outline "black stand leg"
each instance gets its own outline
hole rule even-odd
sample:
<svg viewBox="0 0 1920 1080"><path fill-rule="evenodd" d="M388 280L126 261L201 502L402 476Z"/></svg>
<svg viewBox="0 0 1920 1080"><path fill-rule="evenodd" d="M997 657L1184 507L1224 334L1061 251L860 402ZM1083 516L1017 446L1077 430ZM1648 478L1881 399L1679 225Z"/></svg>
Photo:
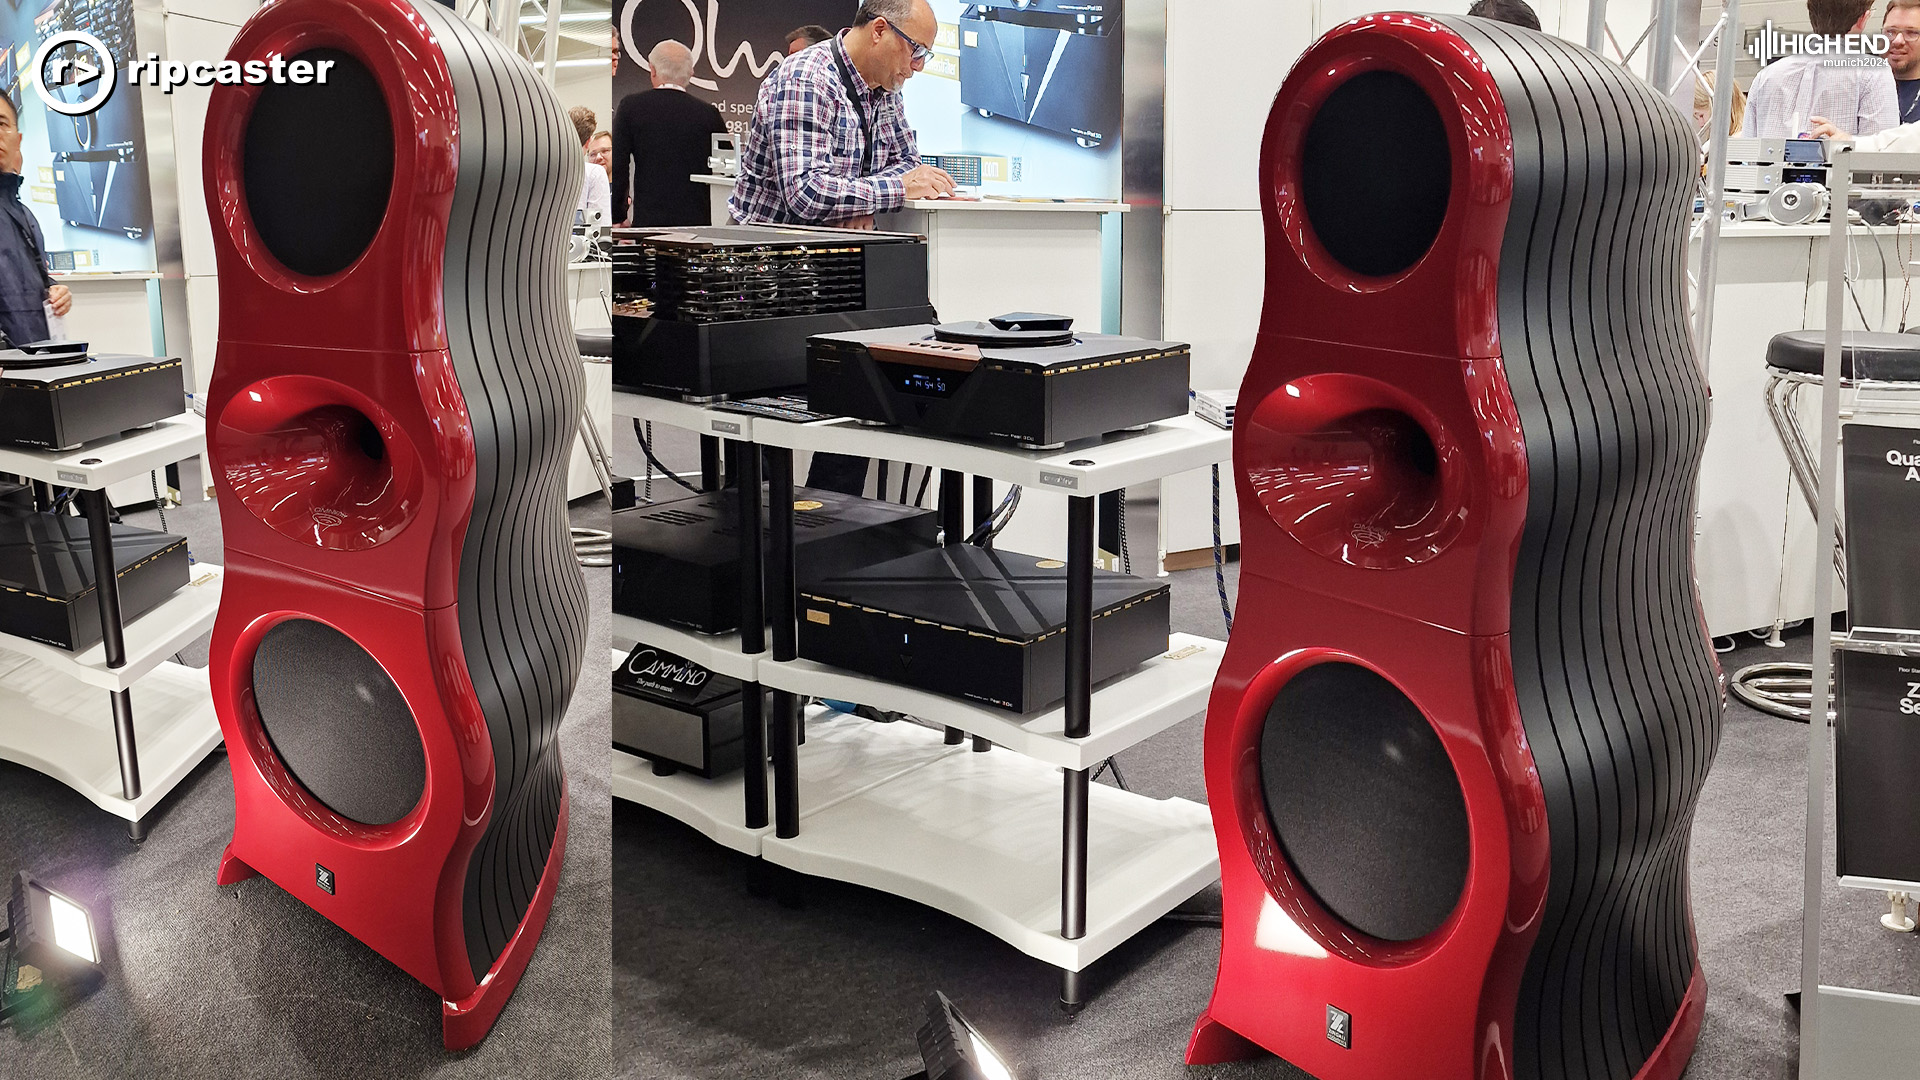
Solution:
<svg viewBox="0 0 1920 1080"><path fill-rule="evenodd" d="M764 695L758 683L747 683L742 701L745 825L751 829L764 828L769 823L766 761L768 757L767 718L764 714ZM741 640L743 654L756 655L766 650L765 616L762 571L762 531L749 525L737 529L741 575ZM746 444L738 455L738 522L758 523L762 517L760 472L761 456L757 444ZM702 437L703 481L707 472L707 437ZM718 471L717 439L713 459L714 473Z"/></svg>
<svg viewBox="0 0 1920 1080"><path fill-rule="evenodd" d="M1069 738L1086 738L1091 733L1091 661L1092 587L1096 499L1088 497L1072 497L1069 504L1069 550L1067 591L1065 732ZM1063 844L1061 910L1062 938L1077 941L1086 935L1090 776L1084 770L1066 770L1063 775ZM1083 1004L1078 973L1067 972L1063 981L1062 1008L1072 1015Z"/></svg>
<svg viewBox="0 0 1920 1080"><path fill-rule="evenodd" d="M966 536L964 505L964 474L951 470L942 470L940 474L940 489L939 502L941 526L944 532L944 543L950 546L963 543Z"/></svg>
<svg viewBox="0 0 1920 1080"><path fill-rule="evenodd" d="M87 519L105 657L110 668L121 668L127 663L124 636L124 627L113 553L109 511L105 490L92 490L81 493ZM137 800L142 793L136 737L130 691L123 689L110 694L124 799ZM130 837L137 842L144 839L144 831L136 821L130 829Z"/></svg>
<svg viewBox="0 0 1920 1080"><path fill-rule="evenodd" d="M769 493L769 546L767 562L767 608L772 630L772 657L777 663L797 658L797 597L794 563L794 485L791 450L771 449L766 452ZM800 834L800 811L798 765L801 700L790 692L775 691L773 725L774 792L776 836L789 839Z"/></svg>
<svg viewBox="0 0 1920 1080"><path fill-rule="evenodd" d="M1062 986L1059 1006L1067 1016L1072 1017L1081 1012L1085 1004L1083 981L1084 973L1062 969Z"/></svg>
<svg viewBox="0 0 1920 1080"><path fill-rule="evenodd" d="M991 478L976 475L973 479L972 500L972 522L975 530L990 520L993 513L993 482ZM974 735L972 745L973 752L982 753L989 751L992 747L990 740Z"/></svg>
<svg viewBox="0 0 1920 1080"><path fill-rule="evenodd" d="M940 474L939 507L941 525L946 546L956 546L965 542L967 531L965 525L965 475L954 470L942 470ZM957 745L965 741L965 733L958 728L946 727L944 734L945 745Z"/></svg>
<svg viewBox="0 0 1920 1080"><path fill-rule="evenodd" d="M702 435L700 439L701 467L701 491L710 492L720 490L724 485L721 466L721 457L722 443L718 437Z"/></svg>

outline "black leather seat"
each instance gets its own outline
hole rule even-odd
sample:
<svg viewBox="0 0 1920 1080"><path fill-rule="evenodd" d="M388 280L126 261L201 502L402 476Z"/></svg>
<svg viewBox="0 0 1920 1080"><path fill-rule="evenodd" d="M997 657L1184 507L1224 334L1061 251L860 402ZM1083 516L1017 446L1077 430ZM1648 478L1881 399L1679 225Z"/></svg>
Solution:
<svg viewBox="0 0 1920 1080"><path fill-rule="evenodd" d="M580 349L580 356L612 356L612 327L590 327L584 331L575 327L574 332L574 348ZM1920 338L1914 338L1914 344L1920 344Z"/></svg>
<svg viewBox="0 0 1920 1080"><path fill-rule="evenodd" d="M1884 381L1920 381L1920 328L1906 333L1845 332L1842 341L1842 377L1849 380L1859 377ZM1770 367L1818 376L1824 369L1825 330L1799 330L1776 335L1769 344L1765 362ZM1856 377L1856 366L1862 374Z"/></svg>

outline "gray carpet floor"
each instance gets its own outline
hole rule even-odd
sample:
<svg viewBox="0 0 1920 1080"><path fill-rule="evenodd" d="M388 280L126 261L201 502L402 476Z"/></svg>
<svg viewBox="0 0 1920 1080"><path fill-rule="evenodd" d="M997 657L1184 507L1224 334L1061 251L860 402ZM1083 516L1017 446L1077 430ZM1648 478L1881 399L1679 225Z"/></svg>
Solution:
<svg viewBox="0 0 1920 1080"><path fill-rule="evenodd" d="M1154 925L1092 967L1093 1001L1079 1017L1066 1020L1055 1007L1058 973L969 924L918 904L855 886L808 878L796 908L768 898L764 867L655 812L617 801L614 810L614 1041L622 1076L643 1080L898 1078L920 1069L914 1038L926 992L946 991L1028 1080L1293 1079L1307 1075L1277 1059L1190 1070L1181 1061L1190 1026L1211 992L1219 942L1218 929L1168 920ZM1692 857L1696 921L1710 1001L1688 1080L1786 1080L1794 1075L1798 1021L1782 996L1799 983L1806 727L1733 704L1696 820ZM1823 982L1920 994L1920 935L1893 935L1878 925L1883 896L1827 886L1824 891ZM1123 754L1123 772L1136 792L1204 801L1199 716ZM1210 568L1174 574L1173 629L1220 638L1223 626ZM1781 652L1742 636L1742 649L1721 658L1729 673L1750 662L1808 656L1810 638L1803 629ZM1218 912L1217 886L1192 899L1185 910ZM1237 568L1229 568L1229 593L1237 591Z"/></svg>
<svg viewBox="0 0 1920 1080"><path fill-rule="evenodd" d="M443 1050L438 996L262 877L219 889L213 877L232 826L232 785L224 753L214 752L161 804L144 845L129 843L124 822L99 810L71 789L27 769L0 762L0 874L22 867L90 906L103 930L106 983L83 1001L39 1025L0 1025L0 1077L150 1079L204 1077L338 1078L482 1077L603 1078L611 1071L609 1026L608 685L607 677L609 570L587 569L593 616L584 677L559 732L570 783L569 839L560 884L546 929L520 985L485 1042L461 1055ZM168 512L169 527L188 536L196 559L221 562L218 516L212 503L197 503ZM597 496L573 507L574 524L604 527L607 504ZM205 639L184 650L185 663L206 666ZM156 526L148 511L126 515L132 524Z"/></svg>

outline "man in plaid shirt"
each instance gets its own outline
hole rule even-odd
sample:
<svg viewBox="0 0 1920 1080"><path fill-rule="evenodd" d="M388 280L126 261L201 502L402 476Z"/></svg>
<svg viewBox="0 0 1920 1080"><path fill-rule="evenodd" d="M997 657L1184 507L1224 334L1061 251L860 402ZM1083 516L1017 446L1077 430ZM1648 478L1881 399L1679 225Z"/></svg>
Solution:
<svg viewBox="0 0 1920 1080"><path fill-rule="evenodd" d="M790 56L763 82L740 161L740 176L728 210L740 223L826 225L871 229L875 213L902 209L909 200L941 197L955 188L951 175L921 162L914 134L906 120L900 91L907 79L925 66L939 24L927 0L863 0L851 29Z"/></svg>

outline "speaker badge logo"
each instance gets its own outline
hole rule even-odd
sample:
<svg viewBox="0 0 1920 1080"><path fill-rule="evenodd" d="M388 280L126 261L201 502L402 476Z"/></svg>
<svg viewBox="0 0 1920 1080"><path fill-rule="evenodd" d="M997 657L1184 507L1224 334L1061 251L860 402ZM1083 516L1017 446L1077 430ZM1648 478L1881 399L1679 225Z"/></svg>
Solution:
<svg viewBox="0 0 1920 1080"><path fill-rule="evenodd" d="M316 863L316 883L318 887L330 895L335 895L335 880L334 873L322 865Z"/></svg>
<svg viewBox="0 0 1920 1080"><path fill-rule="evenodd" d="M1351 1017L1349 1013L1330 1004L1326 1008L1326 1035L1329 1040L1344 1049L1351 1049Z"/></svg>

